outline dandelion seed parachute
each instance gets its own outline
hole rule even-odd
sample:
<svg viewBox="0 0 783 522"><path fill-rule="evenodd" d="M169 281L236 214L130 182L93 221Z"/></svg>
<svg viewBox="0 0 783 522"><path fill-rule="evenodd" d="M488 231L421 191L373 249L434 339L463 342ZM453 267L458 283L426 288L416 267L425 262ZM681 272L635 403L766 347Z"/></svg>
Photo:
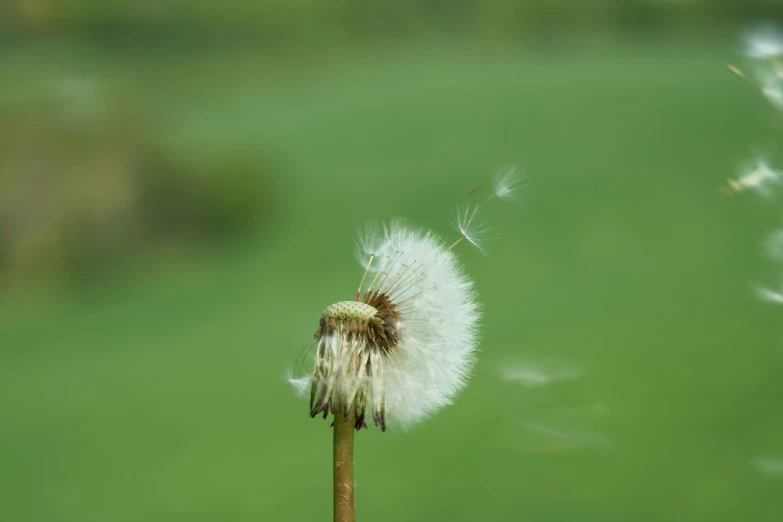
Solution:
<svg viewBox="0 0 783 522"><path fill-rule="evenodd" d="M528 354L506 361L498 367L499 376L504 381L516 383L526 388L533 388L545 386L557 382L575 380L587 374L589 369L580 362L552 355L542 354Z"/></svg>
<svg viewBox="0 0 783 522"><path fill-rule="evenodd" d="M783 56L783 33L780 28L773 24L768 23L760 25L745 32L743 39L744 54L750 58L758 60L771 60Z"/></svg>
<svg viewBox="0 0 783 522"><path fill-rule="evenodd" d="M434 232L413 227L401 220L396 220L386 227L369 227L359 243L359 258L366 270L354 299L333 304L325 309L314 337L317 342L315 369L310 381L310 414L328 416L329 412L347 419L352 412L357 430L366 427L364 411L369 410L376 424L385 430L389 422L405 427L416 423L451 402L466 382L474 362L480 313L471 281L460 268L455 255ZM302 380L292 381L301 389Z"/></svg>
<svg viewBox="0 0 783 522"><path fill-rule="evenodd" d="M487 249L492 238L493 231L486 220L479 216L480 206L467 204L459 207L455 210L451 224L453 229L457 232L466 240L485 256L487 255Z"/></svg>
<svg viewBox="0 0 783 522"><path fill-rule="evenodd" d="M729 194L737 194L747 190L752 190L762 197L771 198L775 196L774 189L780 187L783 182L783 174L771 167L768 161L761 157L757 157L743 169L737 178L728 180L728 188Z"/></svg>
<svg viewBox="0 0 783 522"><path fill-rule="evenodd" d="M518 166L513 165L511 166L503 166L495 173L493 191L487 199L487 201L494 199L513 199L516 190L523 186L525 178L520 172Z"/></svg>

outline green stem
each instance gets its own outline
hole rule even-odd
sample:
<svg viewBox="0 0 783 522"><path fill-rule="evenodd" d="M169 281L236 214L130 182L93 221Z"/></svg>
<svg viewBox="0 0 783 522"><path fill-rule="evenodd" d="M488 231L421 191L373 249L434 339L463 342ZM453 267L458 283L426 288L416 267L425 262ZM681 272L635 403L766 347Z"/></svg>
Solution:
<svg viewBox="0 0 783 522"><path fill-rule="evenodd" d="M354 500L353 455L354 427L354 414L352 410L346 420L343 413L338 410L334 415L333 440L334 468L334 522L355 522Z"/></svg>

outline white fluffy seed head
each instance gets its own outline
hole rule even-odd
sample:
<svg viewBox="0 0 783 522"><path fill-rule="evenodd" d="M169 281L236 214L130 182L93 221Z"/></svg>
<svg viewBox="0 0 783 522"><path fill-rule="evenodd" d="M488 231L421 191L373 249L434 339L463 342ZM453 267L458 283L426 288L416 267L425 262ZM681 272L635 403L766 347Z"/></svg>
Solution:
<svg viewBox="0 0 783 522"><path fill-rule="evenodd" d="M401 221L394 221L386 232L385 247L382 251L383 262L374 268L377 274L387 273L386 283L376 283L387 292L392 292L401 309L407 311L400 323L400 351L391 355L387 384L387 400L389 415L403 426L416 423L451 402L466 383L472 367L477 346L477 330L480 314L473 287L473 283L462 270L454 253L446 250L445 243L432 232L414 228ZM403 283L395 284L394 280L407 280Z"/></svg>
<svg viewBox="0 0 783 522"><path fill-rule="evenodd" d="M364 428L364 408L370 410L377 425L385 430L387 418L391 426L406 427L421 421L453 400L466 383L474 363L480 314L471 281L459 266L456 255L431 231L414 227L401 220L396 220L386 226L369 229L360 241L359 251L366 252L360 263L367 272L357 301L337 303L326 308L316 335L317 347L314 375L310 378L311 416L323 413L354 414L356 429ZM306 386L307 380L292 379L293 386L302 391Z"/></svg>

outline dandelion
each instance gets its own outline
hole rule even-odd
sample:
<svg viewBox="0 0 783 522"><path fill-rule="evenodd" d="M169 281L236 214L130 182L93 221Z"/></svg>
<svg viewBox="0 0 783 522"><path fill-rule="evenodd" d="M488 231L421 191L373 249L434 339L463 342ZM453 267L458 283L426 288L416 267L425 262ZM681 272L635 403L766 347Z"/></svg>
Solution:
<svg viewBox="0 0 783 522"><path fill-rule="evenodd" d="M334 415L334 448L335 520L353 521L353 431L366 427L365 417L368 410L375 424L385 431L390 421L405 426L418 422L452 401L459 390L465 385L472 366L477 345L477 328L480 314L472 283L459 266L455 255L434 232L413 227L400 219L381 229L370 229L360 244L366 267L354 300L335 303L325 308L314 336L317 343L315 368L310 387L310 416Z"/></svg>
<svg viewBox="0 0 783 522"><path fill-rule="evenodd" d="M309 415L333 418L334 458L334 520L354 521L353 476L353 433L368 427L369 419L384 432L390 426L405 428L420 422L453 401L467 382L473 367L478 343L477 331L481 314L472 281L460 266L454 248L464 240L485 255L490 228L475 204L457 209L452 224L461 236L449 244L431 230L415 226L402 219L396 219L387 224L368 224L358 240L357 259L364 270L356 290L346 296L353 299L336 302L323 309L314 337L314 362L311 376L290 378L291 386L302 395L309 394Z"/></svg>

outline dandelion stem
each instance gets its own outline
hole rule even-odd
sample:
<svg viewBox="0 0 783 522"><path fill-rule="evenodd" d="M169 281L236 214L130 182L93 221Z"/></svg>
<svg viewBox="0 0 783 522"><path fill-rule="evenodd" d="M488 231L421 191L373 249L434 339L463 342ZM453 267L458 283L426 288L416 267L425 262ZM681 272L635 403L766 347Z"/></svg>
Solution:
<svg viewBox="0 0 783 522"><path fill-rule="evenodd" d="M347 420L342 412L337 411L334 416L333 438L334 470L334 522L355 522L354 499L353 456L354 426L355 422L353 408L351 408Z"/></svg>
<svg viewBox="0 0 783 522"><path fill-rule="evenodd" d="M444 250L447 252L449 251L462 241L464 238L464 236L462 236Z"/></svg>

